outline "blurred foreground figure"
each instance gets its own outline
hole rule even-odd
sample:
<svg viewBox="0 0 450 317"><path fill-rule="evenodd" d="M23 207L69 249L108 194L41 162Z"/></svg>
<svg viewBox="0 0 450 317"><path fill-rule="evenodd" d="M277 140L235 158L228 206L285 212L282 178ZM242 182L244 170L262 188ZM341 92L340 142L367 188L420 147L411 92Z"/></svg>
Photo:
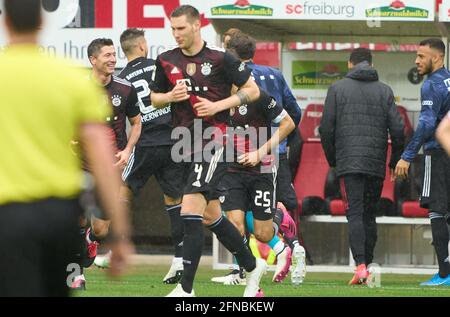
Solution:
<svg viewBox="0 0 450 317"><path fill-rule="evenodd" d="M70 140L79 139L92 169L101 202L113 221L114 240L111 273L116 276L124 269L126 257L131 248L127 238L129 233L129 223L116 195L120 185L120 174L113 169L113 151L106 137L104 118L110 110L100 89L86 79L86 74L60 60L51 59L39 53L37 43L38 31L42 25L41 2L37 0L5 0L5 26L10 42L0 60L0 83L2 87L0 94L0 144L6 151L0 156L0 213L2 220L0 224L0 296L68 296L71 277L77 270L75 255L81 244L79 237L79 218L82 212L78 201L82 182L82 173L79 159L71 153Z"/></svg>
<svg viewBox="0 0 450 317"><path fill-rule="evenodd" d="M438 140L446 151L449 156L450 156L450 110L447 115L442 121L438 128L437 133L436 131L436 136Z"/></svg>

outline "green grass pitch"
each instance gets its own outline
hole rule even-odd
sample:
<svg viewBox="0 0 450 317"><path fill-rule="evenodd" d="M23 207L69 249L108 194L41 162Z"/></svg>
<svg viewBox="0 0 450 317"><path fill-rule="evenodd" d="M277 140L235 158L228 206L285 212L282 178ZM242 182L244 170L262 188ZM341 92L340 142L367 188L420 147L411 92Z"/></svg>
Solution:
<svg viewBox="0 0 450 317"><path fill-rule="evenodd" d="M290 284L289 276L282 284L275 284L271 282L273 272L268 272L264 277L261 285L267 297L405 297L426 297L441 296L450 297L450 287L420 287L419 283L428 279L431 276L415 275L404 275L382 274L381 279L381 287L369 289L365 286L348 286L347 284L352 274L338 273L308 273L303 284L297 287ZM173 289L175 285L164 285L161 280L168 270L168 266L140 265L131 268L127 275L117 280L109 279L105 270L90 268L85 271L87 291L75 291L72 296L86 297L163 297ZM211 282L210 277L225 275L228 271L218 271L202 265L198 271L194 288L197 297L241 297L245 286L227 286Z"/></svg>

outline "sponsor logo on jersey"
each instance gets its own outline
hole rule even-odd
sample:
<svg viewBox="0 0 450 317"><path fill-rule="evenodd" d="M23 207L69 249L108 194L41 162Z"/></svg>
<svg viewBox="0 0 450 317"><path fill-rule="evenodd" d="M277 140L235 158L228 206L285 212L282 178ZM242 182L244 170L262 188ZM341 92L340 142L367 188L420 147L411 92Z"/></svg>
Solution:
<svg viewBox="0 0 450 317"><path fill-rule="evenodd" d="M178 68L176 67L174 67L171 72L171 74L179 74L180 72Z"/></svg>
<svg viewBox="0 0 450 317"><path fill-rule="evenodd" d="M276 100L272 98L272 99L269 105L268 104L268 109L271 109L275 107L277 103L276 104Z"/></svg>
<svg viewBox="0 0 450 317"><path fill-rule="evenodd" d="M266 209L265 208L264 213L272 214L272 211L270 207Z"/></svg>
<svg viewBox="0 0 450 317"><path fill-rule="evenodd" d="M422 103L423 106L433 106L433 101L431 100L424 100Z"/></svg>
<svg viewBox="0 0 450 317"><path fill-rule="evenodd" d="M201 73L205 76L209 76L211 74L212 70L212 65L209 63L205 63L201 65Z"/></svg>
<svg viewBox="0 0 450 317"><path fill-rule="evenodd" d="M192 183L192 186L195 187L201 187L201 185L200 181L194 181L196 182Z"/></svg>
<svg viewBox="0 0 450 317"><path fill-rule="evenodd" d="M445 84L449 92L450 90L450 78L445 80L444 79L444 84Z"/></svg>
<svg viewBox="0 0 450 317"><path fill-rule="evenodd" d="M121 105L122 99L121 101L121 96L119 95L114 95L111 97L112 105L116 107L117 107Z"/></svg>
<svg viewBox="0 0 450 317"><path fill-rule="evenodd" d="M240 72L244 71L245 70L245 66L246 66L244 62L242 62L239 67L238 70Z"/></svg>
<svg viewBox="0 0 450 317"><path fill-rule="evenodd" d="M186 71L189 76L194 76L196 72L196 64L194 63L189 63L188 65L187 63Z"/></svg>
<svg viewBox="0 0 450 317"><path fill-rule="evenodd" d="M247 105L241 105L238 110L240 114L241 115L243 116L247 114L248 112Z"/></svg>

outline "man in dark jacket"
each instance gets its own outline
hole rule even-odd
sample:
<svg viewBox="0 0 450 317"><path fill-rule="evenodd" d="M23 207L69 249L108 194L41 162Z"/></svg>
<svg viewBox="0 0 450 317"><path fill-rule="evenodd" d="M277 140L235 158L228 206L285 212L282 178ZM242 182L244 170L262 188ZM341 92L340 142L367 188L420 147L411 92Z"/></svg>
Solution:
<svg viewBox="0 0 450 317"><path fill-rule="evenodd" d="M340 180L342 195L346 206L347 218L349 225L349 240L352 253L357 266L354 277L348 284L364 284L369 274L366 267L372 262L377 236L375 213L376 207L381 195L385 172L389 132L392 143L392 153L389 165L392 173L403 149L404 141L403 122L396 108L393 93L390 87L379 81L377 72L372 66L372 55L368 49L358 48L352 52L348 63L349 71L345 78L336 82L329 88L326 99L323 116L320 127L321 140L329 165L336 168L336 173Z"/></svg>

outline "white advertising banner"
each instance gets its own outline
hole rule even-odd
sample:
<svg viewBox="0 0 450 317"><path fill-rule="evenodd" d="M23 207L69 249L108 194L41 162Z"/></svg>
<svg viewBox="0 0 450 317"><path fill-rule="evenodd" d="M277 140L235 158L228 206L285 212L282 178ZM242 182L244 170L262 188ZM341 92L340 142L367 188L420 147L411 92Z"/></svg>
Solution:
<svg viewBox="0 0 450 317"><path fill-rule="evenodd" d="M439 21L444 22L450 22L450 0L443 0L440 6L439 11Z"/></svg>
<svg viewBox="0 0 450 317"><path fill-rule="evenodd" d="M304 20L359 20L364 21L369 20L392 21L434 21L435 13L435 0L374 0L372 1L350 0L240 0L219 0L215 1L208 1L209 5L206 15L209 18L217 18L226 19L234 18L257 19L281 19Z"/></svg>
<svg viewBox="0 0 450 317"><path fill-rule="evenodd" d="M112 38L117 48L118 62L116 66L120 68L126 66L126 59L120 48L119 36L127 27L137 27L145 30L149 48L149 57L154 58L162 51L169 47L175 45L171 32L170 22L168 17L173 9L182 4L190 4L196 6L202 14L208 7L206 1L195 0L61 0L57 1L49 0L42 0L45 17L45 26L40 41L42 50L52 55L64 56L78 61L89 67L86 49L89 43L96 38ZM204 17L203 22L202 36L206 41L215 44L217 35L212 26ZM7 40L3 25L3 14L0 14L0 50L7 44ZM0 10L3 10L3 0L0 0Z"/></svg>

